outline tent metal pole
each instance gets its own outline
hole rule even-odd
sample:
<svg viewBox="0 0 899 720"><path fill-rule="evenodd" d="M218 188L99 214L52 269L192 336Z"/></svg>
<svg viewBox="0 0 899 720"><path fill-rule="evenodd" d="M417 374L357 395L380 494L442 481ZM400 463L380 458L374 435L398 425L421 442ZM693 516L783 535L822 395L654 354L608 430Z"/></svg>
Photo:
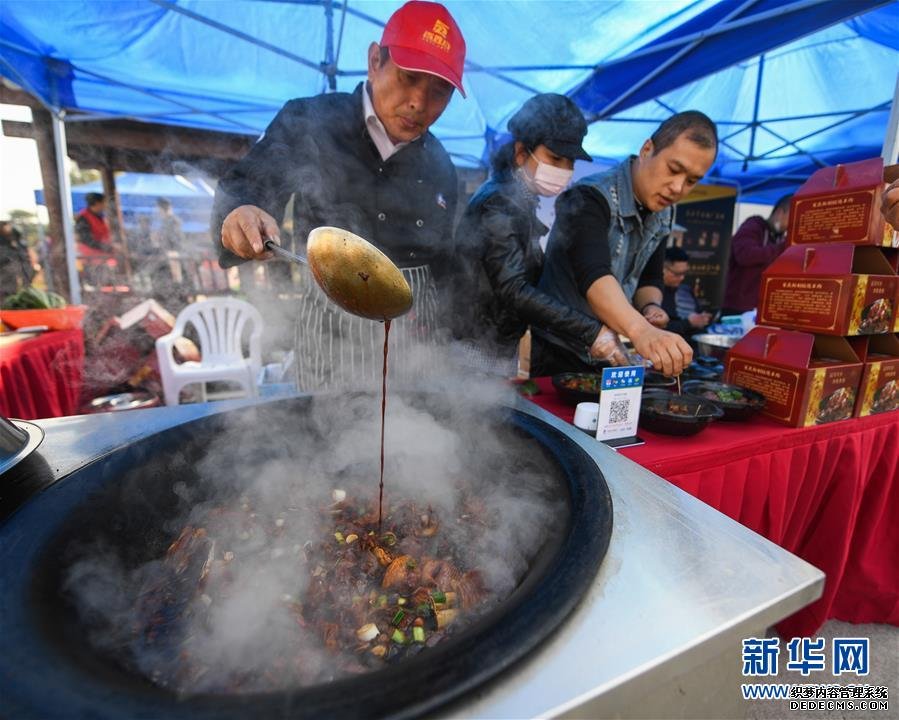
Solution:
<svg viewBox="0 0 899 720"><path fill-rule="evenodd" d="M717 35L765 20L812 8L818 5L829 4L834 0L799 0L731 21L732 13L711 27L664 42L648 45L622 57L594 65L595 70L606 70L618 64L665 50L672 50L695 41L699 42ZM851 13L847 13L848 17L859 15L891 2L891 0L865 0L865 2L857 2Z"/></svg>
<svg viewBox="0 0 899 720"><path fill-rule="evenodd" d="M241 39L313 69L320 72L321 68L318 64L267 42L200 14L179 6L168 0L148 0L167 10L182 14L194 20Z"/></svg>
<svg viewBox="0 0 899 720"><path fill-rule="evenodd" d="M328 92L334 93L336 88L334 40L333 6L331 0L325 0L324 4L325 20L326 45L325 50L325 58L322 69L324 74Z"/></svg>
<svg viewBox="0 0 899 720"><path fill-rule="evenodd" d="M836 122L814 131L792 141L775 148L755 157L750 157L749 160L757 160L764 159L790 146L803 141L809 138L869 113L887 109L890 103L886 101L866 110L856 112L851 115Z"/></svg>
<svg viewBox="0 0 899 720"><path fill-rule="evenodd" d="M748 154L744 158L743 169L744 173L748 167L749 157L754 156L754 148L756 135L758 124L758 117L760 101L760 96L762 87L764 66L764 54L759 55L757 74L757 79L752 121L750 125L750 141Z"/></svg>
<svg viewBox="0 0 899 720"><path fill-rule="evenodd" d="M885 166L899 162L899 73L897 73L896 85L882 151L882 156Z"/></svg>
<svg viewBox="0 0 899 720"><path fill-rule="evenodd" d="M66 137L63 116L64 111L51 113L60 198L62 209L62 230L65 242L68 279L70 292L70 300L73 305L80 305L82 300L81 295L81 289L76 264L76 252L72 218L74 217L72 202L70 181L65 165L65 159L67 155Z"/></svg>

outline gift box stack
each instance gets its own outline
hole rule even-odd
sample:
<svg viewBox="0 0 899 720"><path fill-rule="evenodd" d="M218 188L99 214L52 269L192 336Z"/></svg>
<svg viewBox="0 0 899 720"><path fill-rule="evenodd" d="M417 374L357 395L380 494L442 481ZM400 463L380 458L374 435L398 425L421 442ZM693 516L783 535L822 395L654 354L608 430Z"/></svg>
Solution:
<svg viewBox="0 0 899 720"><path fill-rule="evenodd" d="M729 352L726 368L726 381L759 391L768 398L765 414L789 426L805 426L899 409L899 262L899 231L885 222L880 210L880 196L886 184L899 175L899 166L884 168L882 160L876 159L821 169L809 178L792 199L786 249L762 274L757 326Z"/></svg>

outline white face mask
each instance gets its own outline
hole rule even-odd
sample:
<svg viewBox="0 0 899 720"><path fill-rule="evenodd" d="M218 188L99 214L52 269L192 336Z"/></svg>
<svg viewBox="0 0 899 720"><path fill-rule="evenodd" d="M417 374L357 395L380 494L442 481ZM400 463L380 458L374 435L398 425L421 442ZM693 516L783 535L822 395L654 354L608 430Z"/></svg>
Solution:
<svg viewBox="0 0 899 720"><path fill-rule="evenodd" d="M527 187L536 194L547 197L551 197L557 195L563 191L572 179L573 171L557 167L541 161L530 153L537 163L537 167L533 177L522 166L522 176Z"/></svg>

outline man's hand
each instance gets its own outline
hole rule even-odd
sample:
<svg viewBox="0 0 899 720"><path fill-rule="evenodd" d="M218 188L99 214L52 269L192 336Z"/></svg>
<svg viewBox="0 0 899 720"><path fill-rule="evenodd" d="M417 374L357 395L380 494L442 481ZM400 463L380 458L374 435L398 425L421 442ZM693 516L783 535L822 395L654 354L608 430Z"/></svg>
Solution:
<svg viewBox="0 0 899 720"><path fill-rule="evenodd" d="M603 324L589 351L591 356L596 359L608 361L614 366L627 365L627 358L623 346L619 339L618 334Z"/></svg>
<svg viewBox="0 0 899 720"><path fill-rule="evenodd" d="M661 330L647 323L639 332L631 334L630 339L633 343L636 351L643 357L651 361L656 369L669 376L679 375L692 360L693 354L692 349L679 335Z"/></svg>
<svg viewBox="0 0 899 720"><path fill-rule="evenodd" d="M243 205L230 212L225 218L222 228L222 246L243 259L263 260L272 257L272 253L264 249L264 239L272 239L279 243L279 230L274 218L258 207L250 205Z"/></svg>
<svg viewBox="0 0 899 720"><path fill-rule="evenodd" d="M665 328L669 322L669 316L660 306L654 303L649 303L643 307L641 312L642 314L650 324L658 328Z"/></svg>
<svg viewBox="0 0 899 720"><path fill-rule="evenodd" d="M703 312L701 313L691 313L688 317L688 321L693 328L703 328L707 326L711 320L711 314L707 312Z"/></svg>
<svg viewBox="0 0 899 720"><path fill-rule="evenodd" d="M892 225L894 229L899 230L899 178L890 184L883 192L882 199L881 211L886 221Z"/></svg>

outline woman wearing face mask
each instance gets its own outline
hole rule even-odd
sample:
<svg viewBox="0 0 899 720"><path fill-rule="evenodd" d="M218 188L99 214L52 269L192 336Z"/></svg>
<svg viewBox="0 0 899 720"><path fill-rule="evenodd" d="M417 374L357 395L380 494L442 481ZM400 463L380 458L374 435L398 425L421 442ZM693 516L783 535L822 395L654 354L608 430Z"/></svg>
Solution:
<svg viewBox="0 0 899 720"><path fill-rule="evenodd" d="M544 256L538 240L549 231L537 216L538 196L554 197L564 190L572 178L575 159L591 160L581 145L588 129L582 113L568 97L555 94L541 94L529 99L507 124L513 140L498 149L491 161L491 176L472 197L456 232L457 264L454 298L454 336L459 341L454 348L465 366L508 377L516 374L518 342L530 324L578 343L583 347L583 360L608 359L617 349L617 336L602 328L596 320L537 290Z"/></svg>

